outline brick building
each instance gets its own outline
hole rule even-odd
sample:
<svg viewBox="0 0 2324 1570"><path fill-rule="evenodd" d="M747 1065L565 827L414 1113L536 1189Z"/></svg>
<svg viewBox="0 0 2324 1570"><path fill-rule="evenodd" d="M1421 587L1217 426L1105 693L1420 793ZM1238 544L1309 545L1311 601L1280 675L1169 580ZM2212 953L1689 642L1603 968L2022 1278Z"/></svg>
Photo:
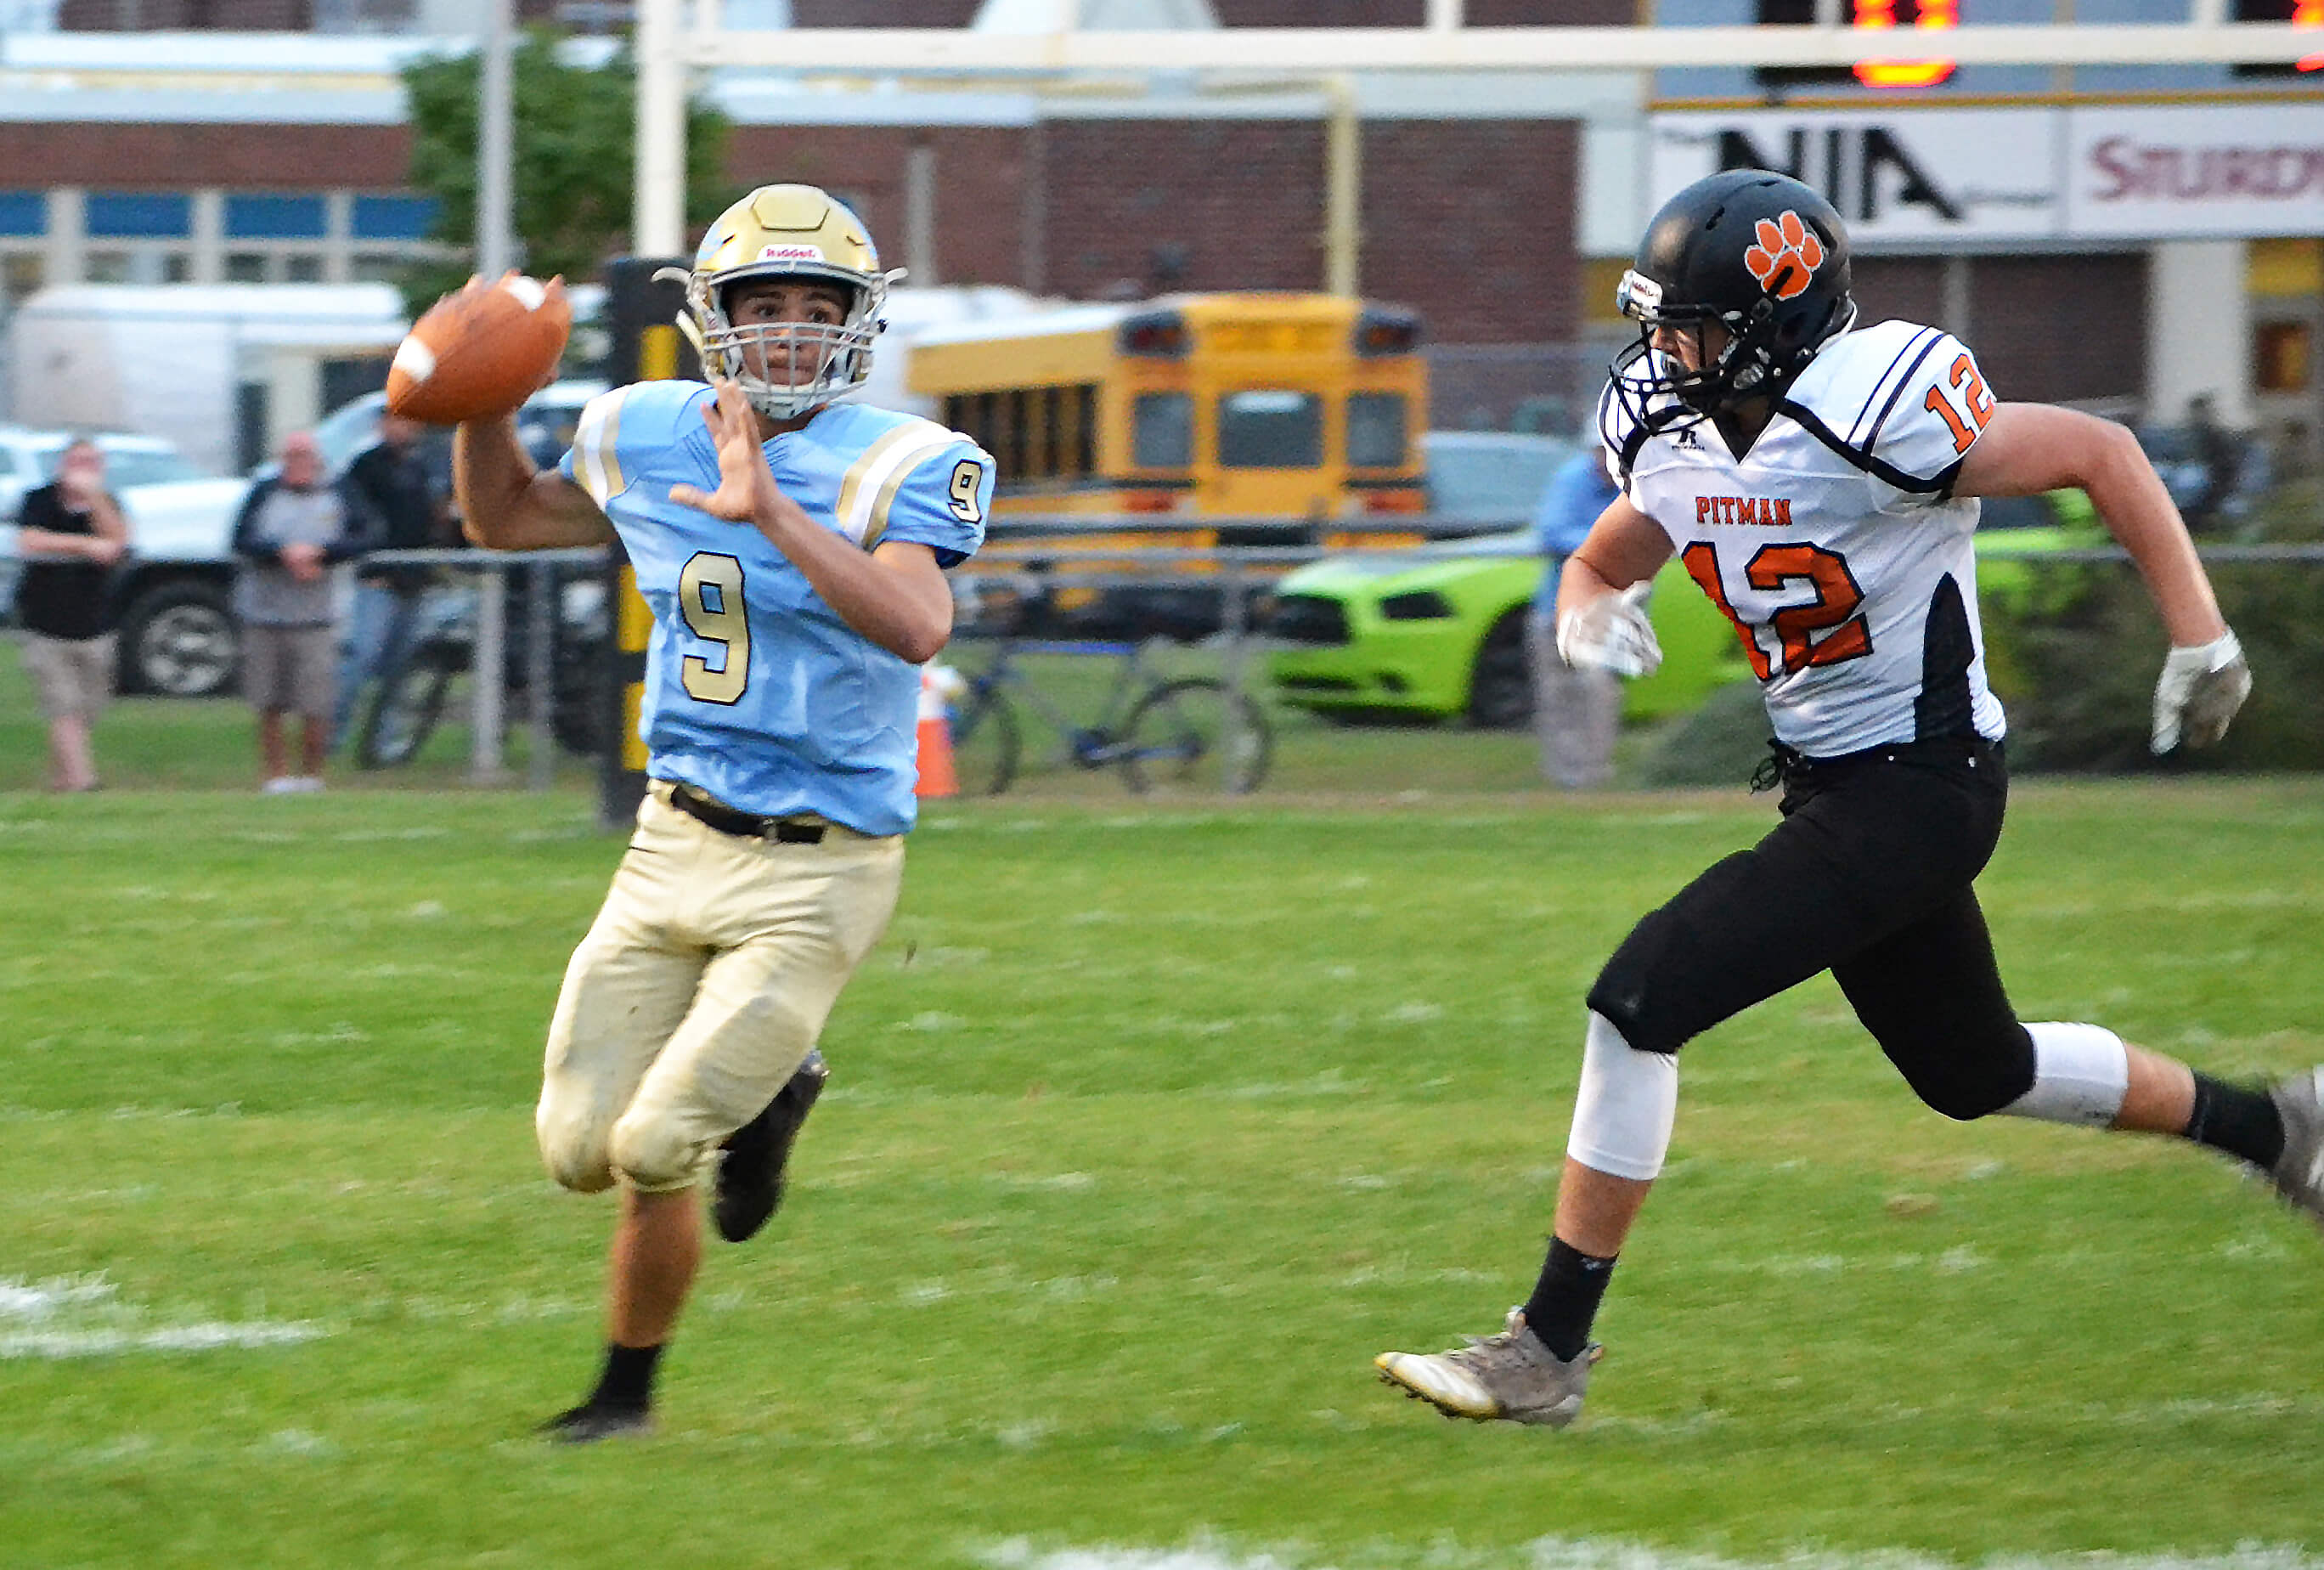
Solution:
<svg viewBox="0 0 2324 1570"><path fill-rule="evenodd" d="M925 282L1001 283L1074 298L1188 287L1321 287L1324 275L1325 104L1291 84L1236 96L1165 83L1138 94L1051 96L991 85L915 92L890 84L848 91L723 76L712 88L735 124L728 169L736 187L791 178L826 184L861 205L889 253ZM274 62L305 51L313 88L288 78L262 91L135 90L116 85L7 95L0 118L0 299L72 279L337 281L387 277L425 240L428 208L404 184L410 142L392 75L399 51L475 25L466 0L54 0L53 18L79 45L82 69L109 49L153 69L164 51L237 51ZM1545 373L1513 346L1587 344L1570 357L1585 368L1623 328L1610 314L1612 284L1654 196L1674 178L1656 160L1690 106L1746 123L1788 106L1742 73L1553 74L1460 78L1362 78L1360 289L1421 309L1437 346L1480 346L1468 362L1516 383ZM2231 416L2304 420L2324 319L2324 215L2282 204L2286 226L2217 238L2197 227L2025 239L2007 223L1947 235L1860 228L1858 282L1866 315L1934 320L1972 337L2006 393L2175 411L2194 390L2218 389ZM962 27L992 0L725 0L730 26ZM1221 26L1418 26L1428 0L1148 0L1164 12L1206 14ZM1803 105L1766 147L1821 147L1875 110L1895 110L1889 140L1944 144L1930 98L1858 97L1821 109ZM1471 25L1607 23L1628 18L1632 0L1465 0ZM625 26L632 8L617 0L518 0L520 18L587 32ZM2028 151L2064 141L2031 127L1953 189L2007 184ZM1665 0L1665 21L1748 21L1756 0ZM2203 87L2230 120L2253 84ZM2064 208L2070 171L2058 170L2053 190L2013 196ZM2189 159L2235 129L2182 137ZM2073 113L2054 96L2007 114ZM1839 190L1843 171L1798 171ZM1137 0L1084 0L1089 14Z"/></svg>

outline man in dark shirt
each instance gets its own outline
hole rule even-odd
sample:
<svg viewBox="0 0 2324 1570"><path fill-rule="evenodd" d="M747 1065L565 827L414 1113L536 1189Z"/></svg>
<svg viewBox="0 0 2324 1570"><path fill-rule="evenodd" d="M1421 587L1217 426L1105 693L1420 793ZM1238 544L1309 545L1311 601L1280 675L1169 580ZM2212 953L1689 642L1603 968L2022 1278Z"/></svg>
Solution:
<svg viewBox="0 0 2324 1570"><path fill-rule="evenodd" d="M383 411L377 443L356 457L345 474L341 487L350 504L367 515L365 525L371 548L384 550L419 549L452 543L447 494L422 450L420 424ZM363 689L401 663L431 572L424 567L364 564L357 566L355 599L341 654L341 670L332 719L331 745L335 750L346 742Z"/></svg>
<svg viewBox="0 0 2324 1570"><path fill-rule="evenodd" d="M82 792L97 788L90 730L112 691L115 645L109 570L127 549L128 531L121 507L105 488L105 457L96 443L78 439L63 449L55 481L25 494L20 514L19 550L26 560L16 592L17 614L26 632L24 655L48 727L51 790Z"/></svg>

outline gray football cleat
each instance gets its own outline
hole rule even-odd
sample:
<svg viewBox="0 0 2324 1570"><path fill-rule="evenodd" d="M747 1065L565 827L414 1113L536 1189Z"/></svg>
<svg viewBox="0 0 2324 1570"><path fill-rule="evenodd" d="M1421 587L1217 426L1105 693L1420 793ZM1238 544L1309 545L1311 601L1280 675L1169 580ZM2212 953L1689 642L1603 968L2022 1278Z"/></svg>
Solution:
<svg viewBox="0 0 2324 1570"><path fill-rule="evenodd" d="M2276 1190L2285 1200L2324 1224L2324 1067L2300 1072L2271 1087L2270 1093L2282 1120L2284 1140L2282 1151L2270 1175Z"/></svg>
<svg viewBox="0 0 2324 1570"><path fill-rule="evenodd" d="M1445 1416L1563 1427L1573 1421L1582 1409L1591 1366L1603 1354L1603 1347L1593 1342L1570 1361L1558 1359L1526 1325L1522 1308L1512 1308L1503 1332L1487 1338L1470 1338L1466 1348L1433 1354L1385 1353L1374 1360L1383 1380L1436 1407Z"/></svg>

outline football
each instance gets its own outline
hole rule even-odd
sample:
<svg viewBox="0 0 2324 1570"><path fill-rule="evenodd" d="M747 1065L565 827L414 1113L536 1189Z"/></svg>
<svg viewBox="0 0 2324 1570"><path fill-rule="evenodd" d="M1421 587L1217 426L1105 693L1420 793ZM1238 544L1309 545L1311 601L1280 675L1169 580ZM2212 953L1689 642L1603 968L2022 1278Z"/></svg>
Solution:
<svg viewBox="0 0 2324 1570"><path fill-rule="evenodd" d="M512 272L489 285L476 284L441 299L416 321L392 358L386 387L387 406L395 413L429 424L446 425L512 411L552 377L568 336L572 313L560 278L543 282Z"/></svg>

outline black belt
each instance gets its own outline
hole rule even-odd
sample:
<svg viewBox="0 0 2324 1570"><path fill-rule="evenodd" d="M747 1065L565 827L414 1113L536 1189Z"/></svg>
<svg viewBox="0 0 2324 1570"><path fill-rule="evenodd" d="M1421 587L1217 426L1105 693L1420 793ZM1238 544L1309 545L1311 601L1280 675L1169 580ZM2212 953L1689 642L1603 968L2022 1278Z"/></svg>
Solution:
<svg viewBox="0 0 2324 1570"><path fill-rule="evenodd" d="M716 831L737 836L763 838L784 844L819 844L825 838L827 826L820 821L793 817L764 817L737 811L685 784L673 783L670 789L669 804Z"/></svg>
<svg viewBox="0 0 2324 1570"><path fill-rule="evenodd" d="M2002 759L2004 753L2003 743L1972 734L1885 743L1843 754L1812 757L1771 738L1769 744L1771 755L1762 760L1750 782L1755 792L1773 788L1776 784L1828 780L1868 764L1886 762L1937 763L1968 762L1971 767Z"/></svg>

